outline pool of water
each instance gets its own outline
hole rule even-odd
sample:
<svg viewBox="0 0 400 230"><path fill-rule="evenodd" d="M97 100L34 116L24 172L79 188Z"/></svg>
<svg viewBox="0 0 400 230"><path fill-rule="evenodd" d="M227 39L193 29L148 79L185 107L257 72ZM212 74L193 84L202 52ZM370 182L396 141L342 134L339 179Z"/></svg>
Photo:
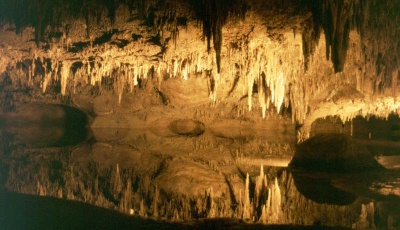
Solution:
<svg viewBox="0 0 400 230"><path fill-rule="evenodd" d="M330 228L381 228L400 227L400 175L398 170L344 170L333 160L326 163L330 170L319 167L299 168L286 166L302 147L296 146L295 134L287 130L272 130L254 128L250 126L230 128L208 127L193 120L179 120L157 121L157 127L104 128L94 127L90 130L87 116L78 110L63 106L45 107L36 105L28 109L41 113L2 115L0 135L0 224L8 229L109 229L146 228L169 229L250 228ZM322 156L329 151L334 153L338 142L328 138L325 143L314 143L305 148L322 147L315 156ZM351 162L364 155L350 156L345 166L351 168ZM368 147L380 148L372 142ZM360 148L345 144L352 147L348 151ZM364 142L355 142L361 147ZM317 163L329 158L322 158Z"/></svg>

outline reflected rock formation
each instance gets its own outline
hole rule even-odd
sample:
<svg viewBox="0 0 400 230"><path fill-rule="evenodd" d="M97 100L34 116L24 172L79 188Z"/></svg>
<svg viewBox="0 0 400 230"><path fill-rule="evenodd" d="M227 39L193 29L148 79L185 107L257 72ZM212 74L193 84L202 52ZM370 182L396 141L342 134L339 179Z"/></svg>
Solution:
<svg viewBox="0 0 400 230"><path fill-rule="evenodd" d="M62 105L40 104L29 104L20 106L17 110L10 112L0 112L0 131L8 133L14 136L17 143L31 147L52 147L71 146L76 145L88 139L90 132L88 127L89 118L84 112L72 107Z"/></svg>
<svg viewBox="0 0 400 230"><path fill-rule="evenodd" d="M357 197L363 197L380 201L400 203L400 196L392 194L385 194L376 189L376 185L383 185L392 186L400 175L400 171L385 169L367 149L365 143L343 134L319 134L300 144L289 166L295 184L300 193L306 197L318 203L323 203L345 205L353 203Z"/></svg>
<svg viewBox="0 0 400 230"><path fill-rule="evenodd" d="M383 168L374 158L363 145L361 145L349 136L341 134L322 134L310 138L299 145L293 158L289 165L293 169L297 168L330 173L341 173L378 170L382 170Z"/></svg>

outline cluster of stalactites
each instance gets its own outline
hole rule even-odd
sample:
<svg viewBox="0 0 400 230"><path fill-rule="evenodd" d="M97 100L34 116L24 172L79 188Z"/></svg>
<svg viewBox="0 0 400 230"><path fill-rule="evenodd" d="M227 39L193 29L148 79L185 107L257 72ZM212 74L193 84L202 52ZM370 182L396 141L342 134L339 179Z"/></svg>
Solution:
<svg viewBox="0 0 400 230"><path fill-rule="evenodd" d="M253 92L256 85L257 87L258 98L262 113L262 117L266 118L266 111L269 107L271 102L275 107L278 114L284 104L288 108L290 99L288 96L290 92L288 86L290 81L289 77L296 71L297 66L294 67L289 64L289 59L285 60L285 58L294 58L292 57L286 57L280 52L267 49L263 46L257 46L251 43L248 48L240 50L234 49L230 49L230 57L236 61L239 68L238 72L240 76L244 76L245 86L243 89L243 93L247 92L248 100L248 110L251 111L253 106Z"/></svg>
<svg viewBox="0 0 400 230"><path fill-rule="evenodd" d="M312 13L312 20L309 20L302 33L303 41L303 52L305 60L305 67L307 70L308 61L318 43L322 28L325 34L326 50L326 56L327 60L331 60L333 64L335 72L342 72L343 70L347 55L347 51L349 47L350 31L355 28L361 31L365 26L365 22L368 12L367 1L349 0L316 0L318 1L313 1L311 9Z"/></svg>
<svg viewBox="0 0 400 230"><path fill-rule="evenodd" d="M219 77L215 72L215 62L212 55L197 53L191 53L186 57L175 57L168 60L152 64L139 60L128 63L121 63L118 59L114 59L109 55L103 55L103 57L98 57L93 60L89 60L89 57L81 61L73 62L69 60L60 61L53 61L55 67L47 71L43 79L43 93L45 93L47 86L52 79L57 80L60 76L61 92L64 96L67 92L67 84L72 81L74 94L76 86L80 83L89 84L93 86L100 84L103 78L114 78L116 83L114 86L118 93L120 103L123 92L127 86L132 94L134 86L138 86L140 80L145 79L150 75L157 76L158 83L158 87L161 88L161 82L166 75L171 78L175 78L179 77L185 80L189 79L191 74L198 74L204 72L210 72L215 79ZM219 81L214 81L214 87L210 91L210 96L215 102L216 98L216 87ZM80 66L76 70L72 71L74 65ZM58 65L61 65L61 71L58 71Z"/></svg>
<svg viewBox="0 0 400 230"><path fill-rule="evenodd" d="M122 63L116 60L113 61L109 60L108 61L96 60L93 63L87 60L82 62L83 63L82 67L77 70L74 77L74 88L81 81L90 82L90 85L94 86L97 84L101 84L103 78L110 78L115 79L114 88L117 92L119 97L119 103L121 102L122 96L126 86L128 88L130 93L133 93L134 87L139 85L140 79L147 79L147 78L154 68L155 66L144 63L131 64L129 63Z"/></svg>
<svg viewBox="0 0 400 230"><path fill-rule="evenodd" d="M184 80L188 80L190 74L195 74L200 73L207 70L212 70L215 66L215 61L213 58L213 56L206 53L197 52L193 52L186 55L178 55L163 63L163 66L170 77L175 78L181 76Z"/></svg>

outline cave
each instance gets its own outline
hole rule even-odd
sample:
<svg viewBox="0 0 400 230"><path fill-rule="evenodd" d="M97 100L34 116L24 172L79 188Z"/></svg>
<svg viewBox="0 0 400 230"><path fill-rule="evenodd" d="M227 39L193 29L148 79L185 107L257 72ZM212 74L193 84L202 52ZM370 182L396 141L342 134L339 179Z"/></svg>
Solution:
<svg viewBox="0 0 400 230"><path fill-rule="evenodd" d="M400 69L400 1L385 0L66 0L0 0L0 204L0 226L9 229L130 229L136 227L142 229L389 229L400 228L400 105L397 87Z"/></svg>

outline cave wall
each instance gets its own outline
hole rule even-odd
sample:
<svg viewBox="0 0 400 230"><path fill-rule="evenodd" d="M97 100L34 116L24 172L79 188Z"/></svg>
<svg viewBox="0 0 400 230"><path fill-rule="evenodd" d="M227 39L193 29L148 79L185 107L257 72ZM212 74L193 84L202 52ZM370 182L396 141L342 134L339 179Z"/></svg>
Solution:
<svg viewBox="0 0 400 230"><path fill-rule="evenodd" d="M143 5L141 1L129 2L115 2L115 18L108 7L101 5L90 12L97 12L95 21L94 15L60 16L60 24L55 24L49 19L43 22L44 29L38 34L38 27L28 19L21 25L8 18L1 18L0 59L1 86L3 96L10 99L3 101L3 108L9 107L16 101L49 101L94 107L98 98L107 94L112 111L130 112L129 107L143 108L158 105L185 107L189 105L207 104L215 106L222 102L237 104L243 114L254 110L263 118L274 110L277 114L289 109L293 122L309 124L318 117L337 114L346 119L360 113L379 113L380 117L397 111L398 46L399 36L392 20L399 18L394 12L400 5L391 1L365 3L354 0L342 5L328 1L303 1L296 3L285 1L281 3L264 1L247 1L244 17L238 16L235 8L226 7L228 14L211 20L225 20L219 24L221 36L205 34L204 22L211 23L194 11L190 1L150 1ZM216 13L212 10L221 6L210 4L197 7L211 7L204 16ZM346 21L337 21L342 14L346 14ZM238 2L236 7L243 7L242 2ZM382 32L376 33L376 28L382 28Z"/></svg>

